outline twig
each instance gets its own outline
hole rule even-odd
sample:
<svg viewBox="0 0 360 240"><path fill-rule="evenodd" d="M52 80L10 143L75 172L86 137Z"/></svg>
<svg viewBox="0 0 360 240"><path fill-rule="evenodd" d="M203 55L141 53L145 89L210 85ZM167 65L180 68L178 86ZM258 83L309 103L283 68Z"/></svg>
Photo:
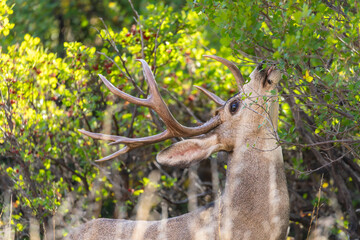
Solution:
<svg viewBox="0 0 360 240"><path fill-rule="evenodd" d="M343 157L350 153L352 151L349 151L347 152L338 158L334 160L328 159L331 161L315 169L304 172L301 173L307 175L313 174L312 173L317 171L328 166L333 164L334 163L339 161L343 159Z"/></svg>
<svg viewBox="0 0 360 240"><path fill-rule="evenodd" d="M134 82L133 78L127 68L125 63L126 63L117 47L116 46L115 41L112 39L108 29L104 21L100 18L103 23L106 30L107 34L109 37L109 39L103 39L98 29L95 28L98 33L102 39L109 42L110 44L114 49L116 53L119 57L126 72L126 75L123 71L122 73L129 79L133 82ZM111 58L109 60L113 62L113 63L117 65ZM106 56L103 52L102 54L105 56ZM119 67L120 71L122 71L121 68L120 69Z"/></svg>
<svg viewBox="0 0 360 240"><path fill-rule="evenodd" d="M161 86L161 90L165 91L170 97L174 100L183 108L184 108L187 113L191 116L199 123L204 123L198 118L197 118L193 112L177 98L171 94L168 90L162 87Z"/></svg>
<svg viewBox="0 0 360 240"><path fill-rule="evenodd" d="M103 18L100 18L100 19L102 22L106 30L106 32L109 38L109 40L108 40L111 45L115 50L118 54L119 52L119 51L117 47L116 46L115 42L112 38L109 31L107 26L104 21Z"/></svg>
<svg viewBox="0 0 360 240"><path fill-rule="evenodd" d="M295 146L304 147L312 147L322 145L334 143L352 143L350 144L356 143L360 143L360 140L347 139L333 140L318 142L313 143L309 144L305 144L295 143L288 142L282 139L280 139L281 143L284 144Z"/></svg>
<svg viewBox="0 0 360 240"><path fill-rule="evenodd" d="M144 48L144 44L143 33L140 21L140 18L138 18L138 20L134 17L135 22L138 24L140 33L141 41L141 51L142 59L147 60L145 59ZM128 1L132 2L130 0Z"/></svg>
<svg viewBox="0 0 360 240"><path fill-rule="evenodd" d="M166 18L164 18L161 22L158 28L154 42L155 46L154 47L153 54L154 52L153 70L154 75L156 75L157 66L156 65L156 56L158 45L158 41L157 41L160 31L162 25Z"/></svg>
<svg viewBox="0 0 360 240"><path fill-rule="evenodd" d="M143 92L143 90L139 88L133 78L126 76L126 75L128 74L122 71L122 70L114 60L106 55L107 54L98 51L97 53L105 57L110 61L114 63L118 68L127 78L129 80L130 80L133 85L136 89L138 91L143 95L147 95Z"/></svg>
<svg viewBox="0 0 360 240"><path fill-rule="evenodd" d="M311 227L313 221L315 218L315 231L317 226L317 221L319 209L320 202L321 196L321 190L323 182L323 173L322 176L319 189L318 194L318 201L316 206L314 206L311 217L311 219L307 235L307 238L306 239L308 240L310 235ZM316 209L316 215L315 212L315 207ZM314 215L315 213L315 217Z"/></svg>
<svg viewBox="0 0 360 240"><path fill-rule="evenodd" d="M128 0L133 11L136 17L139 18L139 14L138 13L134 7L132 1L130 0Z"/></svg>

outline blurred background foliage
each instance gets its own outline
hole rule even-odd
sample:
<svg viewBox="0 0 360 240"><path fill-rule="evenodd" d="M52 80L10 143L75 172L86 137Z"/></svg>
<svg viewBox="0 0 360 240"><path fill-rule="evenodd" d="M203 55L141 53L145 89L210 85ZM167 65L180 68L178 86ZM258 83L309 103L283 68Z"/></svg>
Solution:
<svg viewBox="0 0 360 240"><path fill-rule="evenodd" d="M360 12L356 1L238 1L134 1L132 5L127 1L90 1L0 0L0 147L0 236L6 239L27 239L31 236L61 239L74 227L92 218L103 217L136 219L140 201L150 185L155 188L148 219L158 219L180 215L197 206L208 204L218 196L217 186L224 187L227 154L220 153L189 169L164 168L154 161L157 152L170 144L171 140L130 152L110 162L98 163L94 161L118 149L102 141L94 141L79 134L77 129L131 137L155 135L164 128L157 115L145 108L138 108L112 95L98 78L97 74L102 74L120 89L135 96L144 97L147 88L138 58L144 58L152 68L164 99L178 120L185 125L195 125L208 120L217 108L192 86L203 86L225 99L235 93L234 82L230 72L219 63L203 59L203 54L214 54L236 62L246 78L256 64L263 60L276 64L284 72L280 88L281 109L279 123L279 144L282 145L291 203L290 239L306 239L309 233L315 238L322 236L329 239L355 239L359 237L360 201L360 166L359 135L360 101L359 88Z"/></svg>
<svg viewBox="0 0 360 240"><path fill-rule="evenodd" d="M9 6L13 6L13 14L10 21L16 25L16 31L12 31L10 35L4 43L6 44L20 42L27 33L35 37L40 37L43 45L51 51L56 52L63 58L65 55L64 42L71 42L76 41L93 46L99 46L103 43L97 37L97 33L96 28L104 27L100 19L101 17L106 24L112 27L117 31L121 30L125 26L129 26L134 22L133 13L131 6L127 0L112 1L108 0L101 1L89 0L78 0L74 1L68 0L50 1L36 0L32 1L20 0L7 1ZM142 15L142 9L146 9L146 4L157 3L157 1L147 1L142 0L138 1L134 1L133 5ZM164 1L165 4L180 9L186 4L184 1L174 0L176 1Z"/></svg>

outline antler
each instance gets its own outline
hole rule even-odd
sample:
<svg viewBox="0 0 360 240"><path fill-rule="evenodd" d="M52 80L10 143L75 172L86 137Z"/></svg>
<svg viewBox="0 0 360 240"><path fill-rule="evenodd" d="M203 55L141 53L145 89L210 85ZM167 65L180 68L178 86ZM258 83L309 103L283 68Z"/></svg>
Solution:
<svg viewBox="0 0 360 240"><path fill-rule="evenodd" d="M245 82L243 77L240 71L236 65L232 62L226 59L213 55L204 55L204 57L212 58L213 59L218 61L222 63L229 68L229 69L232 73L235 78L239 91L241 91L243 86Z"/></svg>
<svg viewBox="0 0 360 240"><path fill-rule="evenodd" d="M221 106L225 104L227 102L225 101L215 94L207 90L206 89L199 86L194 85L194 87L195 87L203 92L203 93L217 104Z"/></svg>
<svg viewBox="0 0 360 240"><path fill-rule="evenodd" d="M125 144L125 147L114 153L97 161L105 161L109 160L136 148L158 142L175 137L191 137L197 135L203 134L208 132L220 124L221 122L220 116L217 115L201 126L193 127L186 127L179 123L173 116L164 102L159 92L157 84L149 66L145 60L139 59L138 61L142 63L144 75L149 87L149 94L146 100L132 96L120 90L111 84L103 75L99 74L99 76L104 83L112 93L129 102L136 104L136 105L148 107L154 110L160 117L163 121L167 129L161 133L151 136L139 138L130 138L119 136L94 133L80 129L79 132L95 139L113 141L110 145L121 144Z"/></svg>

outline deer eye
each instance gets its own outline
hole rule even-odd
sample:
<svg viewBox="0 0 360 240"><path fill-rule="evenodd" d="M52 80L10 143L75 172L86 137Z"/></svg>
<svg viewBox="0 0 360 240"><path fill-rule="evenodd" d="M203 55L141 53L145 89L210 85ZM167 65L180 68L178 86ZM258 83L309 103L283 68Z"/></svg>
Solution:
<svg viewBox="0 0 360 240"><path fill-rule="evenodd" d="M239 106L239 102L238 100L234 100L233 103L232 101L229 107L229 110L231 114L233 114L237 111Z"/></svg>
<svg viewBox="0 0 360 240"><path fill-rule="evenodd" d="M267 80L268 84L272 84L272 81L271 80L267 78Z"/></svg>

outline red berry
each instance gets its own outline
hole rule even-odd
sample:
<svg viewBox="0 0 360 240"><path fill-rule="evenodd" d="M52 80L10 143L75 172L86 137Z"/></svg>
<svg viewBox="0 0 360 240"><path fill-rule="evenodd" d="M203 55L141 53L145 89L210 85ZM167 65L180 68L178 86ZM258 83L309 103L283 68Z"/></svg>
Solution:
<svg viewBox="0 0 360 240"><path fill-rule="evenodd" d="M172 49L170 49L166 50L167 53L171 53L172 51Z"/></svg>
<svg viewBox="0 0 360 240"><path fill-rule="evenodd" d="M112 72L109 68L107 71L108 75L109 74Z"/></svg>
<svg viewBox="0 0 360 240"><path fill-rule="evenodd" d="M98 64L92 66L93 70L97 71L98 69Z"/></svg>
<svg viewBox="0 0 360 240"><path fill-rule="evenodd" d="M16 100L11 100L10 102L11 104L15 104L16 102Z"/></svg>
<svg viewBox="0 0 360 240"><path fill-rule="evenodd" d="M145 33L143 33L143 39L148 40L150 39L150 35L148 36L145 35Z"/></svg>
<svg viewBox="0 0 360 240"><path fill-rule="evenodd" d="M191 94L188 98L189 101L194 101L195 97L192 95Z"/></svg>
<svg viewBox="0 0 360 240"><path fill-rule="evenodd" d="M124 90L122 89L126 86L123 84L119 85L118 88L120 90Z"/></svg>

